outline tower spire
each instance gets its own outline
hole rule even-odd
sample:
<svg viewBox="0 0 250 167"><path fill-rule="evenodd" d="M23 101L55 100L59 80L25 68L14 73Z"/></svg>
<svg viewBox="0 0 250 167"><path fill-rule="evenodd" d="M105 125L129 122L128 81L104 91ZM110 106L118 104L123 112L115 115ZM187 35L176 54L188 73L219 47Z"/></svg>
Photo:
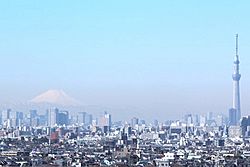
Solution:
<svg viewBox="0 0 250 167"><path fill-rule="evenodd" d="M240 100L240 87L239 83L241 76L239 72L239 65L240 63L238 53L238 34L236 34L236 53L234 63L234 68L232 77L233 79L233 107L231 111L230 109L231 117L232 118L236 119L235 120L229 122L234 122L230 125L240 124L239 123L241 117Z"/></svg>
<svg viewBox="0 0 250 167"><path fill-rule="evenodd" d="M238 56L238 34L236 34L236 56Z"/></svg>

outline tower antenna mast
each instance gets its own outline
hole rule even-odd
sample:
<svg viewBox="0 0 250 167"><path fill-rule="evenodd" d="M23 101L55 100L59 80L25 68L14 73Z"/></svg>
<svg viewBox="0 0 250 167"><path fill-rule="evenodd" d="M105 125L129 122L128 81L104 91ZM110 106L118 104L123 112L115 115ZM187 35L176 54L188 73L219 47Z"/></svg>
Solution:
<svg viewBox="0 0 250 167"><path fill-rule="evenodd" d="M238 34L236 34L236 55L238 58Z"/></svg>

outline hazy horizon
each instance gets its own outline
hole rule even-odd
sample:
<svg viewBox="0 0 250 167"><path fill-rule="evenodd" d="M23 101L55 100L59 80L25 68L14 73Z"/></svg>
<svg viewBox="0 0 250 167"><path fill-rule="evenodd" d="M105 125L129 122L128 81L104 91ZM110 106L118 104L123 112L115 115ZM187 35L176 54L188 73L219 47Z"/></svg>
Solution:
<svg viewBox="0 0 250 167"><path fill-rule="evenodd" d="M242 115L250 115L250 105L248 101L250 94L250 63L249 55L250 49L250 33L248 33L250 26L248 9L250 2L220 1L199 2L195 1L130 1L95 1L91 0L81 1L34 1L30 0L22 1L0 1L0 87L0 108L5 108L24 103L45 91L52 89L60 89L79 101L85 106L101 106L118 119L140 116L146 119L154 119L164 120L181 118L184 113L204 113L211 112L228 114L228 110L232 105L232 97L233 91L232 81L233 63L235 52L235 33L239 34L240 73L243 75L240 81Z"/></svg>

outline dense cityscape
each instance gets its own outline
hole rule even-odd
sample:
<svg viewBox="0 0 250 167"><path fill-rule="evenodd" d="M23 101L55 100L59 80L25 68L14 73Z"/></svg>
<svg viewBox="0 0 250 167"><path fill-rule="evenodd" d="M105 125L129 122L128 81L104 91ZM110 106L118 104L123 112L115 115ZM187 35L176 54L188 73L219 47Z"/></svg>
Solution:
<svg viewBox="0 0 250 167"><path fill-rule="evenodd" d="M66 1L62 0L23 0L2 1L0 3L0 143L0 167L250 167L250 76L249 56L250 41L249 2L223 0L219 1L173 1L159 0L155 1L133 0L120 1L112 0L99 1L91 0Z"/></svg>
<svg viewBox="0 0 250 167"><path fill-rule="evenodd" d="M163 123L156 120L153 122L147 122L142 118L131 117L131 120L112 121L112 115L105 111L98 118L87 112L79 112L75 113L59 108L52 107L47 109L43 114L39 113L37 109L33 109L26 113L8 109L1 111L0 150L0 166L72 166L76 167L87 166L173 166L249 166L250 162L250 116L242 117L240 109L240 92L239 83L241 75L239 73L238 38L236 34L236 53L234 62L233 79L233 107L229 109L229 115L225 115L211 112L204 114L187 114L178 120L167 120ZM40 96L35 99L38 102L45 100L44 96ZM62 96L57 98L63 100Z"/></svg>
<svg viewBox="0 0 250 167"><path fill-rule="evenodd" d="M111 115L106 112L99 118L94 119L91 114L84 112L79 112L76 116L72 116L66 111L55 108L49 110L43 115L39 115L36 110L31 110L28 115L21 112L15 112L10 109L2 111L2 124L0 134L1 165L16 166L118 166L246 166L249 164L250 148L249 138L250 134L250 117L242 117L240 125L232 125L227 116L221 115L217 115L211 112L204 115L197 115L187 114L181 120L161 122L156 120L152 123L146 121L140 118L130 118L132 120L113 122Z"/></svg>

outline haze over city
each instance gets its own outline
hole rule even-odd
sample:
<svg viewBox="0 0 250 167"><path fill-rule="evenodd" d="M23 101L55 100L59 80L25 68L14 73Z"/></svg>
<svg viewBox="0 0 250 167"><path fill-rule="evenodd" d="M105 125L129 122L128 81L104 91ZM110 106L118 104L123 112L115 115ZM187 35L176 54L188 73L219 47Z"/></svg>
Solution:
<svg viewBox="0 0 250 167"><path fill-rule="evenodd" d="M14 108L27 103L40 94L49 90L61 90L80 103L82 109L89 108L85 106L98 106L95 112L106 110L111 113L114 119L130 118L136 116L151 119L155 118L160 120L175 119L179 118L186 113L202 113L213 112L227 114L228 110L232 104L232 82L233 62L235 54L235 34L239 33L239 53L241 65L240 70L242 76L240 84L241 88L241 110L243 116L249 114L250 108L248 101L250 97L250 61L249 56L250 44L249 2L243 4L236 1L211 1L207 2L189 1L134 1L130 0L126 1L34 1L29 0L25 1L0 1L0 8L0 89L1 95L0 99L1 109Z"/></svg>

